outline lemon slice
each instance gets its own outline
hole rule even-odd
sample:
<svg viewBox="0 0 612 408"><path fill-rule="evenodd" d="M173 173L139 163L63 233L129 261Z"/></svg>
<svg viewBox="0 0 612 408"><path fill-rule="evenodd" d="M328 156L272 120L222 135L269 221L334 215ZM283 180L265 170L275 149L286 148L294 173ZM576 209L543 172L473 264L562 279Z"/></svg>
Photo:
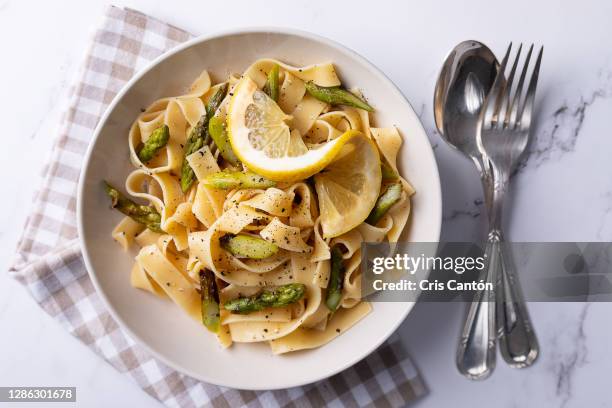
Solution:
<svg viewBox="0 0 612 408"><path fill-rule="evenodd" d="M291 131L288 123L291 119L290 115L285 114L271 98L258 88L255 82L248 77L243 77L234 89L228 112L228 134L233 150L240 160L252 171L275 181L294 181L307 178L321 170L333 160L347 140L359 132L349 131L333 140L313 148L308 148L297 130Z"/></svg>
<svg viewBox="0 0 612 408"><path fill-rule="evenodd" d="M315 187L318 197L323 235L326 238L336 237L355 228L367 218L377 201L380 191L382 178L379 153L373 141L362 134L358 134L345 143L337 157L321 172L314 176L315 182Z"/></svg>

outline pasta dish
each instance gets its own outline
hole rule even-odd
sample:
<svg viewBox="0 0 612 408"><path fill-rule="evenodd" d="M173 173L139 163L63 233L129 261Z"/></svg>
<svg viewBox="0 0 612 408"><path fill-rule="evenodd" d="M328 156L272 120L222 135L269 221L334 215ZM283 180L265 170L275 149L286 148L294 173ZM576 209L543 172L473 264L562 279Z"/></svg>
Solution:
<svg viewBox="0 0 612 408"><path fill-rule="evenodd" d="M321 346L344 332L370 312L372 306L361 298L361 242L396 242L408 222L412 187L398 172L397 155L403 140L396 127L374 127L371 122L374 109L357 89L344 89L332 63L295 67L273 59L259 59L241 75L230 75L215 84L207 71L203 71L183 95L158 99L139 114L128 132L129 155L134 168L125 181L124 189L107 181L104 186L114 208L125 214L111 234L124 249L137 251L130 277L131 285L171 301L215 336L224 348L235 342L268 342L274 354L278 354Z"/></svg>

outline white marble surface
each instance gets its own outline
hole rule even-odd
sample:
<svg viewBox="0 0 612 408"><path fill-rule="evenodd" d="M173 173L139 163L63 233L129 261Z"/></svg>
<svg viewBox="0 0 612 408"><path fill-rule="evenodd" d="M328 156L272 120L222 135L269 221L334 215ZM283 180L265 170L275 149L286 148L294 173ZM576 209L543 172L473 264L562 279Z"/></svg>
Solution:
<svg viewBox="0 0 612 408"><path fill-rule="evenodd" d="M444 145L434 132L431 104L434 81L445 54L456 42L473 37L489 44L499 55L509 41L536 41L546 46L539 88L536 139L529 158L513 182L513 208L506 218L509 237L514 240L612 240L612 140L608 123L612 106L612 3L605 1L512 1L504 5L484 0L455 2L419 1L334 2L330 1L250 2L116 0L116 4L131 6L199 34L240 26L280 25L312 31L346 44L372 61L393 79L420 114L436 151L443 184L445 221L442 237L453 241L475 238L482 234L481 195L478 179L470 163ZM413 405L420 407L470 407L476 404L506 407L591 407L612 405L609 389L609 372L612 364L610 304L531 304L530 308L543 351L535 367L520 371L500 365L490 380L476 383L461 378L454 366L454 353L464 307L454 304L419 304L400 330L431 392ZM0 202L0 261L6 270L28 210L40 167L47 154L61 107L58 102L65 92L86 45L87 35L108 3L102 0L52 2L27 0L0 0L0 41L4 55L0 70L1 107L3 127L0 167L4 197ZM42 312L19 284L0 272L0 385L69 385L78 387L79 405L91 407L122 406L159 406L156 402L60 328L51 318Z"/></svg>

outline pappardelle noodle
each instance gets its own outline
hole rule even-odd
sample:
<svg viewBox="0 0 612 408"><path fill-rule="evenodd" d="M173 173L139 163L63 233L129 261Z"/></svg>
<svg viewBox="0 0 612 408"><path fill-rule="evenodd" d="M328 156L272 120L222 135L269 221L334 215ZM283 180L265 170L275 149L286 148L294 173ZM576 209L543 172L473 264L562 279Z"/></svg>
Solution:
<svg viewBox="0 0 612 408"><path fill-rule="evenodd" d="M344 332L370 312L372 306L360 298L361 242L397 241L409 218L412 187L398 172L396 158L403 140L395 127L372 127L370 116L374 110L357 90L344 89L331 62L297 68L272 59L258 59L241 75L231 75L215 85L204 70L183 95L158 99L138 116L129 130L129 155L135 168L125 180L126 194L109 182L104 185L114 207L125 215L111 235L126 250L135 247L138 251L131 273L131 286L170 300L215 335L224 348L235 342L268 342L275 354L321 346Z"/></svg>

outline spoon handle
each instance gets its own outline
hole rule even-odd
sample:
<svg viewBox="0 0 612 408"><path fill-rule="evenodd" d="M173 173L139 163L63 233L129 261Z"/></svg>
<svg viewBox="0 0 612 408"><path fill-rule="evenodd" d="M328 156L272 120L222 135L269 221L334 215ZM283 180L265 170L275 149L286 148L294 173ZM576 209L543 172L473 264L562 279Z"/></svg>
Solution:
<svg viewBox="0 0 612 408"><path fill-rule="evenodd" d="M496 339L495 312L495 290L483 290L477 292L469 308L467 317L464 324L457 352L457 366L460 372L469 379L480 380L487 378L493 371L495 367ZM500 264L499 253L499 241L493 236L488 241L485 254L486 264L479 278L494 289Z"/></svg>
<svg viewBox="0 0 612 408"><path fill-rule="evenodd" d="M502 251L501 256L502 272L498 280L498 297L496 314L500 344L500 350L503 358L511 367L522 368L530 366L538 358L539 348L537 338L533 330L514 264L510 253Z"/></svg>

